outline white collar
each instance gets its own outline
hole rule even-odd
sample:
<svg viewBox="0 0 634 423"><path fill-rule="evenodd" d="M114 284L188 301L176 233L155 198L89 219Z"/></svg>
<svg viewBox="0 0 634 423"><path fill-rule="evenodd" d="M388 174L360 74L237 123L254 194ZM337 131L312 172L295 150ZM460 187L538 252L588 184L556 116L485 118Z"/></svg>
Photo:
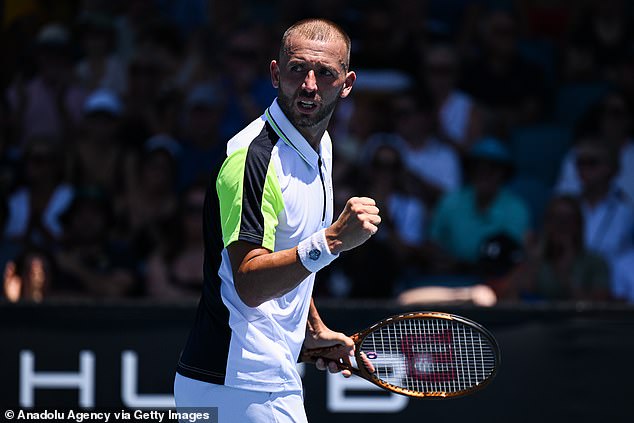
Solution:
<svg viewBox="0 0 634 423"><path fill-rule="evenodd" d="M317 165L319 158L318 154L308 142L292 124L285 115L279 106L277 97L265 112L266 119L276 133L283 141L297 152L304 161L313 168L317 169ZM327 135L327 131L320 142L320 151L321 149L321 143Z"/></svg>

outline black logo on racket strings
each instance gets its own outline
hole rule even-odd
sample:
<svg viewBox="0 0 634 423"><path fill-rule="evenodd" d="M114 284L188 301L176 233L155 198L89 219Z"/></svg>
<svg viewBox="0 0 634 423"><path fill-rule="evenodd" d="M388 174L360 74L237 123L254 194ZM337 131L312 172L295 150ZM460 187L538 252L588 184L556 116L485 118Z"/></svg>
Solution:
<svg viewBox="0 0 634 423"><path fill-rule="evenodd" d="M314 249L310 251L308 255L311 260L316 261L318 260L321 254L320 250L316 249Z"/></svg>

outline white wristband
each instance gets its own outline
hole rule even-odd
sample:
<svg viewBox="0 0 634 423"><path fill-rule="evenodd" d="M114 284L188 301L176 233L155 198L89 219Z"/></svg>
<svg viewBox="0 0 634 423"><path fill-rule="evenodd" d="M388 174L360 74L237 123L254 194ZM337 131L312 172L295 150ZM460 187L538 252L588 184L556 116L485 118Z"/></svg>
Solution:
<svg viewBox="0 0 634 423"><path fill-rule="evenodd" d="M300 242L298 246L298 255L300 260L306 269L313 273L315 273L329 264L339 256L339 254L332 254L329 249L325 234L325 229L322 229L306 239Z"/></svg>

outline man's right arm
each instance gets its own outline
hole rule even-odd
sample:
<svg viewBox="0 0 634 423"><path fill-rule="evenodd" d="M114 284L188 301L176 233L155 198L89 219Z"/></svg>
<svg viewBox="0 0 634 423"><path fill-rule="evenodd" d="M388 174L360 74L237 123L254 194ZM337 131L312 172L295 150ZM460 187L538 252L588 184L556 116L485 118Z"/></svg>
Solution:
<svg viewBox="0 0 634 423"><path fill-rule="evenodd" d="M235 241L227 247L232 268L236 290L243 302L250 307L256 307L268 300L280 297L289 292L301 283L311 273L302 262L298 252L298 246L290 249L273 252L261 246L244 241ZM363 197L359 198L355 197L349 200L339 218L329 227L325 231L325 240L330 253L335 255L354 248L362 244L374 234L378 229L381 219L374 200Z"/></svg>

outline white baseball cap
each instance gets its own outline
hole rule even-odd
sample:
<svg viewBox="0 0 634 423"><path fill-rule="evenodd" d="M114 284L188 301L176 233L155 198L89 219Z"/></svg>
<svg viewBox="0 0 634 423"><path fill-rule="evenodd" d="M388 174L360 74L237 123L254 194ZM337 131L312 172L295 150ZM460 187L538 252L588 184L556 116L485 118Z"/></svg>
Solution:
<svg viewBox="0 0 634 423"><path fill-rule="evenodd" d="M106 89L98 89L89 95L84 104L83 111L85 115L100 112L111 114L112 116L119 117L123 112L123 106L117 94L110 90Z"/></svg>

